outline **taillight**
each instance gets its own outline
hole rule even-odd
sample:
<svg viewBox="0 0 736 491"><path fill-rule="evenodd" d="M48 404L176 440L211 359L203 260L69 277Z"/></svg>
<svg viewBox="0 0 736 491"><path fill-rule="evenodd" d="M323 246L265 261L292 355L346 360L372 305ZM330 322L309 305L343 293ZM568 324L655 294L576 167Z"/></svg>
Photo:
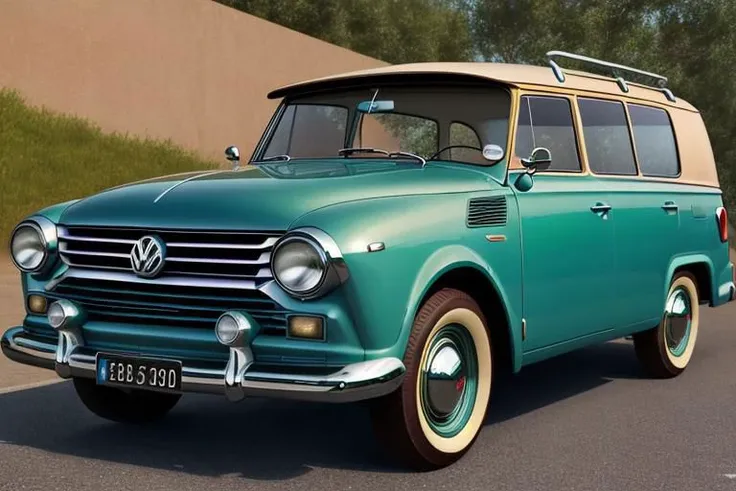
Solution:
<svg viewBox="0 0 736 491"><path fill-rule="evenodd" d="M726 209L723 207L719 207L716 211L716 217L718 224L720 238L722 242L727 242L729 233L728 228L728 217Z"/></svg>

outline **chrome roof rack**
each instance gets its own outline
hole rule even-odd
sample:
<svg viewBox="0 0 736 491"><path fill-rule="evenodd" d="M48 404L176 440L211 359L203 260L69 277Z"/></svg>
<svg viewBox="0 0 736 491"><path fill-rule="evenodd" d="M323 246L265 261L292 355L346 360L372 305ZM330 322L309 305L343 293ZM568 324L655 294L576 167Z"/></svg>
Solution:
<svg viewBox="0 0 736 491"><path fill-rule="evenodd" d="M560 83L564 83L566 78L564 69L554 59L560 59L573 60L591 66L610 70L610 75L614 78L621 89L625 93L629 92L628 82L624 77L625 74L643 77L653 80L656 85L640 84L660 91L672 102L676 100L671 90L667 88L668 81L667 77L650 72L581 55L569 53L562 51L549 51L546 55L549 64L552 69L555 76Z"/></svg>

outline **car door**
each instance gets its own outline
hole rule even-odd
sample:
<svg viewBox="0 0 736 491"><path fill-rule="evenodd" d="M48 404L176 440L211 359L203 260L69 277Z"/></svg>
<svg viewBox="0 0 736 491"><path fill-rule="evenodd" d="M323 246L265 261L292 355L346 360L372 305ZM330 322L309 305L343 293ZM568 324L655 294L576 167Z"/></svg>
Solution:
<svg viewBox="0 0 736 491"><path fill-rule="evenodd" d="M664 303L665 276L679 239L680 212L688 208L683 195L678 195L666 180L675 178L680 174L676 143L669 116L663 109L633 104L625 106L621 101L578 98L590 172L606 177L610 194L611 214L615 226L616 264L615 296L617 304L612 313L618 327L625 330L652 327L658 322Z"/></svg>
<svg viewBox="0 0 736 491"><path fill-rule="evenodd" d="M610 329L610 309L613 303L611 280L614 271L613 226L609 217L609 197L595 177L583 174L572 109L571 98L540 95L524 95L521 99L515 146L516 158L528 158L534 148L543 147L551 151L552 163L548 169L538 171L533 178L533 186L526 193L514 188L520 214L523 254L523 314L526 324L525 354L556 344ZM511 171L510 178L513 187L514 180L524 171Z"/></svg>

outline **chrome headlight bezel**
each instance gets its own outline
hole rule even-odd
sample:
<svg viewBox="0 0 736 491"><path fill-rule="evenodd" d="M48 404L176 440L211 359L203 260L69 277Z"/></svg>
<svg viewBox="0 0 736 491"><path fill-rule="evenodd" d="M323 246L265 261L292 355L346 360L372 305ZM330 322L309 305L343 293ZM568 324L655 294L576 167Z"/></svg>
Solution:
<svg viewBox="0 0 736 491"><path fill-rule="evenodd" d="M284 235L274 246L271 256L271 273L276 283L291 296L304 300L314 299L325 295L347 280L349 276L342 254L335 241L327 234L321 230L310 227L306 227L293 230ZM318 282L312 287L304 291L298 291L293 289L280 278L274 266L280 250L286 245L300 242L313 249L319 258L322 268L322 274Z"/></svg>
<svg viewBox="0 0 736 491"><path fill-rule="evenodd" d="M58 238L56 225L52 221L42 217L32 217L23 221L16 226L10 236L9 247L10 256L13 263L19 270L25 273L34 274L43 273L56 262L58 250ZM40 263L34 268L29 268L21 265L13 252L13 243L18 232L23 229L30 227L37 233L44 251L44 256Z"/></svg>

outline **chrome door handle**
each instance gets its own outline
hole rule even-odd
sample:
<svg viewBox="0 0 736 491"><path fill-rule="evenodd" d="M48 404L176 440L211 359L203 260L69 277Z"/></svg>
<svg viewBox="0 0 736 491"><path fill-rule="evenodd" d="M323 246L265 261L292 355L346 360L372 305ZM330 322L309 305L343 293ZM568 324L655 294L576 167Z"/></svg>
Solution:
<svg viewBox="0 0 736 491"><path fill-rule="evenodd" d="M671 201L667 201L662 205L662 209L666 211L678 211L679 207L678 206L675 202Z"/></svg>
<svg viewBox="0 0 736 491"><path fill-rule="evenodd" d="M597 204L593 206L590 208L592 212L597 213L606 213L611 210L612 206L602 203L597 203Z"/></svg>

